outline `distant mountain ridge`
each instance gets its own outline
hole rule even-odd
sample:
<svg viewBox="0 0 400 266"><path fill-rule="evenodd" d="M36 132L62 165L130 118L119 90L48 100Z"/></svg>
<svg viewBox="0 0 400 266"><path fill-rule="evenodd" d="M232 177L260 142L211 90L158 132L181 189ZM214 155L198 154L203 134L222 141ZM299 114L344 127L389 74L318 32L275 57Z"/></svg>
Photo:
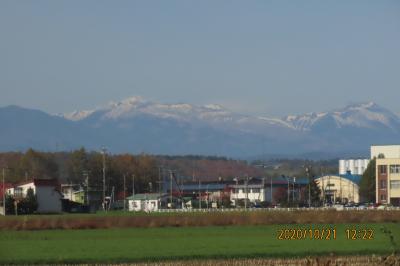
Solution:
<svg viewBox="0 0 400 266"><path fill-rule="evenodd" d="M104 144L113 152L141 152L161 154L188 154L219 155L235 157L255 156L261 154L286 154L291 155L303 153L311 154L332 152L336 154L367 150L370 144L396 143L400 138L400 119L398 115L372 102L355 104L331 111L288 116L281 118L245 115L233 112L217 104L199 106L185 103L167 104L148 101L140 97L131 97L118 102L112 102L106 106L90 110L75 111L71 113L52 115L39 111L12 106L0 108L0 122L5 127L0 133L0 150L22 150L30 147L43 150L54 150L59 149L68 150L84 146L90 149L97 149Z"/></svg>

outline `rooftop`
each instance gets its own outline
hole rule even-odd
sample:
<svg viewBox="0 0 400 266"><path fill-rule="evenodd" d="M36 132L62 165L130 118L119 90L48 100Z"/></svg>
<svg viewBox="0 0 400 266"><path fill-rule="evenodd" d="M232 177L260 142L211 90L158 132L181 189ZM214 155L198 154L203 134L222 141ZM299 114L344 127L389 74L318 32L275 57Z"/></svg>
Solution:
<svg viewBox="0 0 400 266"><path fill-rule="evenodd" d="M156 200L160 198L160 194L158 193L141 193L131 196L128 197L125 199L130 200ZM162 194L161 197L165 196L167 194Z"/></svg>

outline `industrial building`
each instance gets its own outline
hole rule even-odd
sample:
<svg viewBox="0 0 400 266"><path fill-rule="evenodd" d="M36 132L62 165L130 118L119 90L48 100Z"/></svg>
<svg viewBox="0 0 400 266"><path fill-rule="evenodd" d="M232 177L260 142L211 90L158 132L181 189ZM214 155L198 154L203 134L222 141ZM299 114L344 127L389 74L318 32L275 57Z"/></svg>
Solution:
<svg viewBox="0 0 400 266"><path fill-rule="evenodd" d="M328 175L322 176L316 179L316 181L321 191L321 197L325 203L331 203L333 204L338 202L342 203L346 203L351 202L358 203L360 202L359 193L359 183L361 179L361 175L353 175L349 173L343 175Z"/></svg>

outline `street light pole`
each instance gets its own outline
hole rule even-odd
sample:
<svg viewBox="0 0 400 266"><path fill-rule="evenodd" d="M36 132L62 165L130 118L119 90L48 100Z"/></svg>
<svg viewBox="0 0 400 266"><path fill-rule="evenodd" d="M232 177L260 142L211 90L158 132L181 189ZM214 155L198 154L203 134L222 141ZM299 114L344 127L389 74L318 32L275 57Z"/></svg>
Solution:
<svg viewBox="0 0 400 266"><path fill-rule="evenodd" d="M306 171L309 183L308 190L308 206L310 209L311 205L311 182L310 178L309 169L310 168L306 167Z"/></svg>
<svg viewBox="0 0 400 266"><path fill-rule="evenodd" d="M273 198L273 188L272 175L270 178L270 195L271 193L270 197L271 201L270 200L272 206Z"/></svg>
<svg viewBox="0 0 400 266"><path fill-rule="evenodd" d="M103 209L106 210L105 201L105 194L106 186L105 173L106 169L105 162L106 148L104 147L102 147L103 161L103 200L102 198L103 202Z"/></svg>
<svg viewBox="0 0 400 266"><path fill-rule="evenodd" d="M247 174L246 177L246 183L245 187L246 193L245 206L246 211L247 209L248 194L248 184L249 178Z"/></svg>

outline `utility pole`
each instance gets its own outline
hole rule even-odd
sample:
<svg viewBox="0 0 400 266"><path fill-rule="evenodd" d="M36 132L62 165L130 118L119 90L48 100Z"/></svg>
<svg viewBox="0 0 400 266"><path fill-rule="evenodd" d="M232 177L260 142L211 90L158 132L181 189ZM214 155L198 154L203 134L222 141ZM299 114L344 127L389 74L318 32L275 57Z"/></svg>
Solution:
<svg viewBox="0 0 400 266"><path fill-rule="evenodd" d="M134 197L135 193L135 176L136 175L132 174L132 197Z"/></svg>
<svg viewBox="0 0 400 266"><path fill-rule="evenodd" d="M90 206L89 199L89 175L88 171L84 171L83 175L86 177L86 202L88 206Z"/></svg>
<svg viewBox="0 0 400 266"><path fill-rule="evenodd" d="M199 209L201 209L201 181L199 178L199 193L198 191L199 199Z"/></svg>
<svg viewBox="0 0 400 266"><path fill-rule="evenodd" d="M288 201L287 201L289 205L290 199L290 177L286 177L288 182L288 190L287 191Z"/></svg>
<svg viewBox="0 0 400 266"><path fill-rule="evenodd" d="M295 185L296 177L293 177L293 187L292 192L293 204L295 201Z"/></svg>
<svg viewBox="0 0 400 266"><path fill-rule="evenodd" d="M123 209L125 213L126 210L126 176L124 173L123 178Z"/></svg>
<svg viewBox="0 0 400 266"><path fill-rule="evenodd" d="M238 206L238 192L239 194L238 182L238 180L239 182L238 177L237 177L234 179L236 183L235 192L236 196L235 205L236 209Z"/></svg>
<svg viewBox="0 0 400 266"><path fill-rule="evenodd" d="M341 202L339 203L343 203L342 190L342 180L341 176L339 176L340 184L340 200Z"/></svg>
<svg viewBox="0 0 400 266"><path fill-rule="evenodd" d="M172 170L170 170L170 207L171 209L173 204L172 191L172 178L173 178L172 174Z"/></svg>
<svg viewBox="0 0 400 266"><path fill-rule="evenodd" d="M6 197L5 196L6 192L5 187L5 169L3 166L2 173L3 177L2 181L3 193L3 208L4 216L6 216L6 210L5 206L6 208L5 201Z"/></svg>
<svg viewBox="0 0 400 266"><path fill-rule="evenodd" d="M207 210L209 207L209 197L208 190L209 184L207 184L206 192L207 196L207 203L206 201L207 205Z"/></svg>
<svg viewBox="0 0 400 266"><path fill-rule="evenodd" d="M161 189L161 182L162 184L161 179L161 167L158 167L159 173L157 174L159 174L158 178L159 188L159 200L161 200L161 192L162 194Z"/></svg>
<svg viewBox="0 0 400 266"><path fill-rule="evenodd" d="M246 183L245 187L246 193L245 206L246 211L247 209L248 194L248 184L249 178L247 174L246 177Z"/></svg>
<svg viewBox="0 0 400 266"><path fill-rule="evenodd" d="M273 198L273 188L272 175L270 178L270 195L271 193L270 198L270 202L272 206Z"/></svg>
<svg viewBox="0 0 400 266"><path fill-rule="evenodd" d="M306 167L306 171L309 182L308 191L308 206L310 209L311 205L311 183L309 169L310 168Z"/></svg>
<svg viewBox="0 0 400 266"><path fill-rule="evenodd" d="M103 196L102 194L103 198L103 209L106 210L106 205L105 207L106 202L105 200L106 186L106 182L105 178L106 180L105 174L106 168L105 164L106 148L104 147L102 147L103 161Z"/></svg>
<svg viewBox="0 0 400 266"><path fill-rule="evenodd" d="M325 177L322 175L321 179L322 183L322 192L323 202L323 206L325 206L325 200L326 198L325 193L326 195L325 190L326 188L324 182Z"/></svg>

